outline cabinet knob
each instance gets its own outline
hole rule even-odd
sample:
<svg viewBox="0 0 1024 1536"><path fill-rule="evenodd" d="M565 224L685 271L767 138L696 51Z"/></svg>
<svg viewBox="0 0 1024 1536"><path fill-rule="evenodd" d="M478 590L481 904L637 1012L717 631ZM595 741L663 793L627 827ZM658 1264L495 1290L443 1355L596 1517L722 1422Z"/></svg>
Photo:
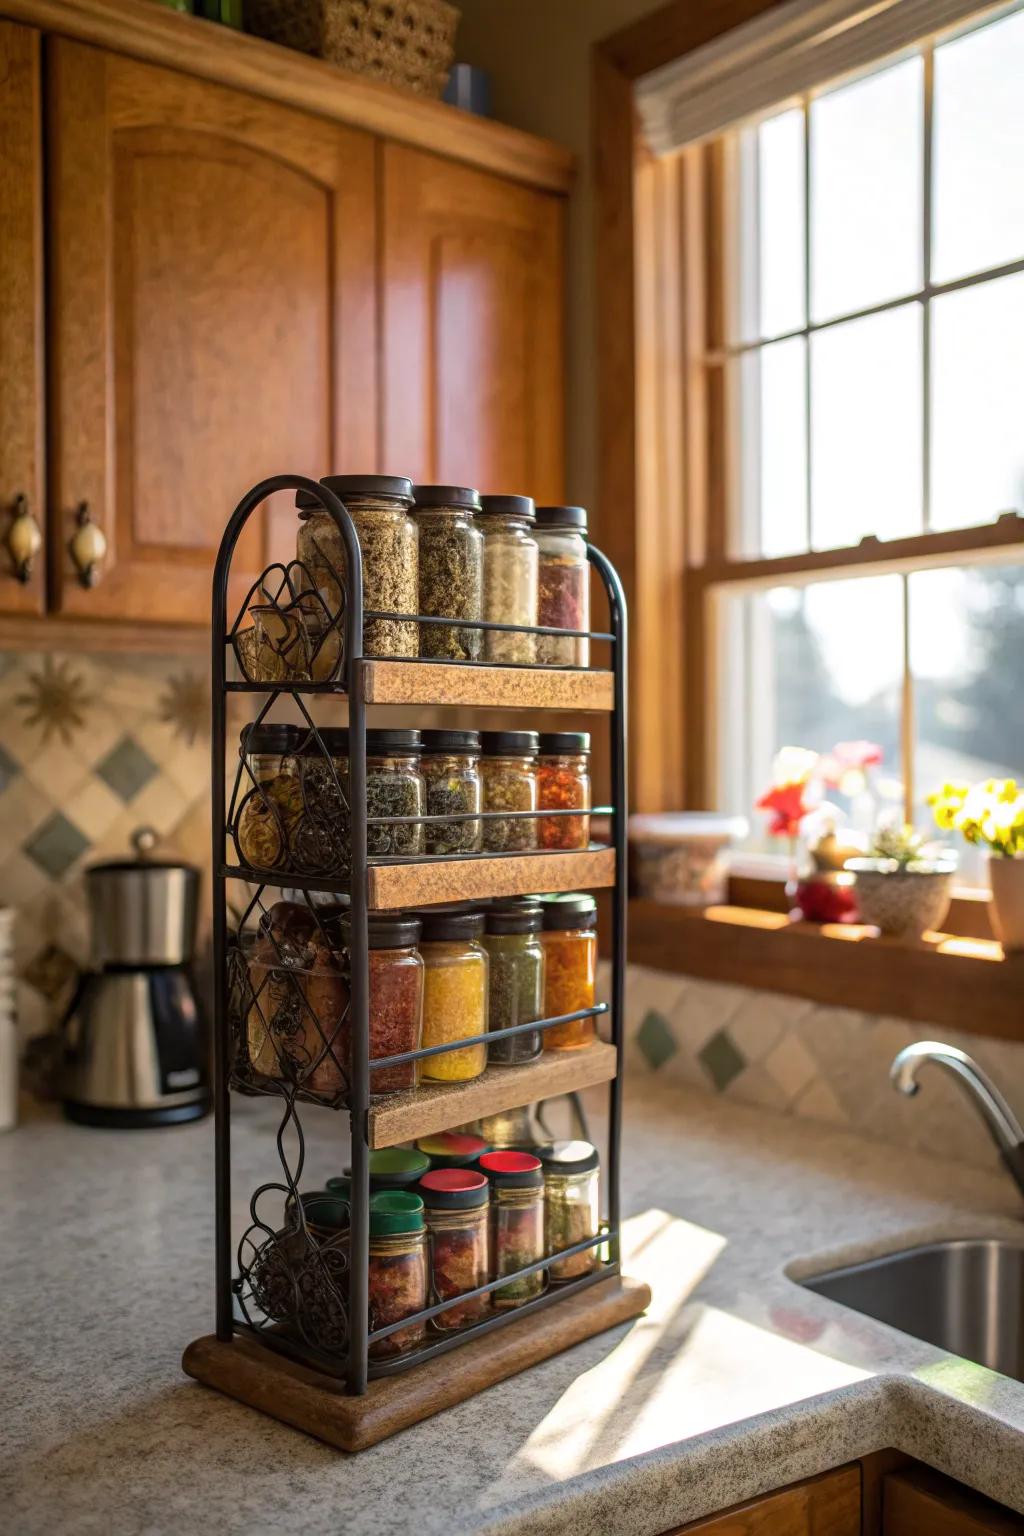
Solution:
<svg viewBox="0 0 1024 1536"><path fill-rule="evenodd" d="M99 568L107 552L107 540L101 528L94 522L87 502L81 502L78 507L75 515L77 527L69 543L69 550L81 584L84 588L91 588L95 583Z"/></svg>
<svg viewBox="0 0 1024 1536"><path fill-rule="evenodd" d="M13 517L6 539L16 579L23 584L29 582L33 561L42 547L42 536L39 526L29 509L28 499L24 493L19 493L14 499L11 509Z"/></svg>

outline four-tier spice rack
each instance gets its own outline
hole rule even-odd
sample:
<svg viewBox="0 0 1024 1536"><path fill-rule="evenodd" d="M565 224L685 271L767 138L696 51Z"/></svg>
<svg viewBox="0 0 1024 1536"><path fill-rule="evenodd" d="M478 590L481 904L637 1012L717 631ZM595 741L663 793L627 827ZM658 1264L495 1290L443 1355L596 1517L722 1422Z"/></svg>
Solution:
<svg viewBox="0 0 1024 1536"><path fill-rule="evenodd" d="M182 1363L190 1376L346 1450L357 1450L644 1310L650 1291L621 1275L619 1178L626 903L626 611L615 568L591 545L588 557L607 594L611 630L586 635L610 646L611 668L564 668L363 657L364 620L384 616L364 609L361 553L355 526L344 505L328 488L306 477L282 475L262 481L243 497L227 525L214 571L212 773L216 1108L216 1333L191 1343ZM368 1312L369 1151L602 1082L609 1088L607 1151L602 1177L606 1216L599 1236L565 1252L598 1247L602 1259L593 1271L554 1286L515 1310L495 1311L458 1332L436 1336L413 1354L378 1362L369 1356L375 1335ZM426 1086L371 1100L370 1071L410 1060L410 1055L369 1060L367 923L369 911L416 907L454 900L597 888L611 888L611 1003L529 1025L539 1030L591 1013L602 1016L609 1037L570 1053L546 1053L529 1065L492 1067L470 1084ZM612 805L605 808L611 843L578 851L425 855L414 859L367 856L366 707L373 704L601 713L608 719ZM313 1076L290 1065L269 1078L253 1072L245 1037L253 1000L242 945L284 890L308 904L323 945L335 948L347 978L350 1079L330 1093L312 1091ZM233 693L263 698L250 724L259 726L277 701L290 699L322 764L330 804L344 802L350 855L347 873L273 874L242 862L236 825L252 776L243 750L231 790L226 783L229 702ZM329 681L296 682L254 671L248 616L254 601L272 610L268 634L288 638L298 622L310 625L310 583L297 565L271 565L246 591L231 571L240 534L268 497L303 491L335 521L346 555L341 612L315 615L316 644L330 657ZM350 1225L341 1242L309 1229L299 1189L304 1153L301 1113L328 1114L347 1109L351 1128ZM282 1111L273 1133L282 1177L250 1193L250 1224L241 1236L232 1231L231 1092L271 1096ZM347 704L348 774L343 788L311 713L318 695ZM325 914L332 899L345 905L347 948ZM283 1225L262 1212L267 1197L286 1204ZM476 626L555 634L535 626ZM296 994L296 1013L309 1014L308 996ZM306 1039L321 1023L299 1018ZM410 1321L427 1320L443 1309L435 1305ZM550 1257L520 1273L547 1270ZM420 625L423 615L399 615Z"/></svg>

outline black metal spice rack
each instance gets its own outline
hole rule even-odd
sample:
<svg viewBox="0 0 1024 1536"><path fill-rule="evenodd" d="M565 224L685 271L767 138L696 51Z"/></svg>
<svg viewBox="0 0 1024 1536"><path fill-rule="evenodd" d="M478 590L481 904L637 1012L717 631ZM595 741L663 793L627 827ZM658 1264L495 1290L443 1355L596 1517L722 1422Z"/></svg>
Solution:
<svg viewBox="0 0 1024 1536"><path fill-rule="evenodd" d="M306 477L283 475L263 480L243 497L226 527L214 574L212 784L215 993L216 1139L216 1338L223 1345L244 1336L330 1377L343 1377L348 1394L360 1396L374 1378L398 1374L559 1303L620 1272L620 1162L626 907L626 610L621 584L608 559L591 545L587 553L607 592L611 629L582 632L364 611L361 552L355 527L345 507L329 489ZM369 1057L367 920L375 871L391 867L468 866L484 859L550 861L552 884L528 888L563 889L574 868L572 852L558 850L367 857L368 826L448 821L457 816L368 817L366 799L366 668L442 665L453 674L496 664L416 658L391 661L363 657L363 623L373 617L583 638L610 644L612 681L609 720L612 804L590 813L610 817L613 856L611 1003L374 1060ZM371 1328L368 1302L370 1074L478 1043L551 1028L588 1016L608 1020L615 1062L609 1085L608 1154L602 1174L608 1214L599 1235L459 1296L458 1304L545 1270L558 1259L599 1247L602 1257L592 1272L547 1288L535 1299L429 1341L414 1352L391 1359L371 1360L369 1347L402 1328L429 1321L455 1303L442 1301L387 1327ZM251 679L253 658L243 626L255 597L277 609L283 621L297 602L314 585L298 565L273 564L251 586L229 624L231 562L242 529L265 500L276 493L301 491L315 497L337 526L346 557L341 612L321 614L319 646L331 644L332 674L329 682ZM342 957L340 935L316 894L345 897L351 945L344 952L349 1005L343 1018L350 1043L350 1075L333 1093L311 1088L313 1074L333 1055L334 1036L328 1037L293 977L295 1022L323 1043L305 1062L281 1052L273 1030L266 1028L281 1075L254 1070L248 1047L248 1023L261 998L250 981L241 941L282 888L303 895L322 945ZM305 750L320 755L332 806L345 809L350 868L342 875L330 867L330 827L314 843L313 869L271 871L246 863L237 836L241 806L258 789L243 749L230 797L226 785L228 698L240 692L266 696L249 729L263 722L276 701L291 699L307 731ZM343 1240L311 1234L299 1192L305 1151L299 1105L349 1111L351 1126L350 1225ZM275 1097L283 1104L277 1144L284 1180L260 1186L250 1198L251 1224L236 1247L231 1226L231 1091ZM348 781L343 788L305 699L312 695L343 696L348 706ZM279 1230L261 1218L260 1201L283 1195L290 1215ZM254 889L240 917L229 926L228 887L238 881ZM502 1108L521 1104L514 1082L525 1066L495 1068L510 1089ZM543 676L547 668L505 665L499 670ZM590 679L593 668L557 669ZM287 1132L297 1152L285 1152ZM282 974L290 962L278 951Z"/></svg>

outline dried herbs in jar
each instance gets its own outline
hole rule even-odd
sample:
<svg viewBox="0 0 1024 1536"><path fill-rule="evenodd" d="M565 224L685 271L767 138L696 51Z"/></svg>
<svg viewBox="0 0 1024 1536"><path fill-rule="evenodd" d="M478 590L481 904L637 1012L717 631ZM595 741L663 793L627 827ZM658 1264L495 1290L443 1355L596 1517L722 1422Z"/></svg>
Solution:
<svg viewBox="0 0 1024 1536"><path fill-rule="evenodd" d="M535 518L534 505L531 497L489 495L480 498L480 521L484 536L483 575L483 617L488 622L506 625L536 626L538 598L538 547L532 531ZM536 658L536 635L514 631L489 630L485 632L484 655L486 660L501 663L532 664Z"/></svg>
<svg viewBox="0 0 1024 1536"><path fill-rule="evenodd" d="M545 1253L551 1256L599 1234L599 1209L598 1200L599 1160L597 1150L587 1141L560 1141L538 1149L543 1170L545 1207L544 1228ZM598 1248L594 1246L551 1265L549 1271L552 1282L568 1280L591 1272L600 1262Z"/></svg>
<svg viewBox="0 0 1024 1536"><path fill-rule="evenodd" d="M426 813L430 816L443 816L451 819L436 823L427 823L425 829L425 847L428 854L465 853L479 851L482 840L482 823L478 817L482 807L482 784L479 764L480 737L478 732L469 730L423 730L421 768L426 787Z"/></svg>
<svg viewBox="0 0 1024 1536"><path fill-rule="evenodd" d="M529 1023L544 1016L544 957L539 937L542 919L540 905L511 901L507 905L495 902L486 910L484 944L489 962L489 1002L488 1027L491 1032ZM488 1042L489 1064L503 1066L516 1065L536 1059L542 1051L541 1031L526 1030L518 1034Z"/></svg>
<svg viewBox="0 0 1024 1536"><path fill-rule="evenodd" d="M492 1266L495 1279L513 1274L544 1258L544 1190L541 1163L537 1157L521 1151L501 1151L484 1154L479 1160L479 1169L490 1179L492 1191ZM519 1306L541 1294L546 1282L542 1270L514 1280L492 1292L492 1305L499 1310Z"/></svg>
<svg viewBox="0 0 1024 1536"><path fill-rule="evenodd" d="M283 870L288 868L292 833L302 814L303 804L297 756L305 734L299 727L282 724L261 724L242 728L239 752L244 761L238 791L239 803L235 818L235 839L240 860L256 870Z"/></svg>
<svg viewBox="0 0 1024 1536"><path fill-rule="evenodd" d="M424 1176L419 1187L426 1209L426 1219L429 1238L432 1303L452 1300L487 1283L490 1277L489 1250L489 1187L487 1177L476 1171L452 1168L432 1171ZM448 1307L431 1321L433 1329L444 1334L481 1320L490 1309L490 1294L485 1294Z"/></svg>
<svg viewBox="0 0 1024 1536"><path fill-rule="evenodd" d="M366 732L366 791L367 817L421 817L426 814L426 787L420 764L420 731L413 729L371 729ZM413 820L369 824L367 828L367 851L369 855L414 857L424 852L424 823Z"/></svg>
<svg viewBox="0 0 1024 1536"><path fill-rule="evenodd" d="M409 1191L389 1190L371 1196L369 1218L368 1298L370 1332L389 1326L425 1309L427 1302L427 1261L424 1205L421 1196ZM422 1342L425 1336L425 1322L414 1323L370 1344L368 1352L371 1359L388 1359L405 1354Z"/></svg>
<svg viewBox="0 0 1024 1536"><path fill-rule="evenodd" d="M536 756L539 738L536 732L494 731L482 733L481 775L483 784L484 812L536 813L538 805L538 786ZM537 845L536 816L531 813L489 817L484 821L483 844L488 851L499 852L533 850Z"/></svg>
<svg viewBox="0 0 1024 1536"><path fill-rule="evenodd" d="M538 600L538 626L583 632L590 628L590 573L587 552L587 514L584 508L576 506L546 506L536 508L536 535L539 551ZM539 635L537 639L537 662L546 665L586 667L589 663L589 639L581 636Z"/></svg>
<svg viewBox="0 0 1024 1536"><path fill-rule="evenodd" d="M473 516L481 506L476 490L451 486L417 486L414 491L416 520L419 532L419 614L440 618L480 621L483 615L483 535ZM452 624L420 624L419 655L453 661L478 660L482 651L483 631Z"/></svg>

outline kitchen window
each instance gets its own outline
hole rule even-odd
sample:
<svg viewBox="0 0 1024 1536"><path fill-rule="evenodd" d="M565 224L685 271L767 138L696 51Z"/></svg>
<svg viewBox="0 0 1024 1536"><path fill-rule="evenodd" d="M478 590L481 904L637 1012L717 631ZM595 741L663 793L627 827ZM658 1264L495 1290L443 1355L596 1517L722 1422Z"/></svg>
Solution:
<svg viewBox="0 0 1024 1536"><path fill-rule="evenodd" d="M1021 685L1024 671L1024 281L1024 12L1017 10L934 39L851 79L817 90L686 155L699 162L704 217L701 347L689 354L700 419L688 412L689 454L707 467L702 493L687 508L698 557L688 571L687 650L705 659L689 690L688 718L707 744L687 786L689 801L749 814L779 748L788 743L826 751L838 740L871 739L885 751L878 794L909 819L927 825L926 794L945 779L1019 775L1024 767Z"/></svg>

